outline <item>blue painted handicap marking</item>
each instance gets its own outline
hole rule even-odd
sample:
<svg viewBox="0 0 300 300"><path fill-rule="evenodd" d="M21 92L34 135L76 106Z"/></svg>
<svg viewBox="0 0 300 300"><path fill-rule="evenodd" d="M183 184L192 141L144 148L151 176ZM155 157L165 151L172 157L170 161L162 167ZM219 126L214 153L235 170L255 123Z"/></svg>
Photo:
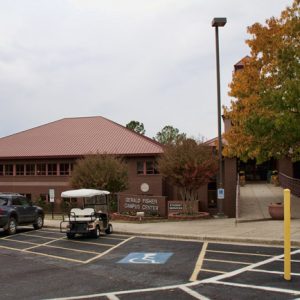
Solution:
<svg viewBox="0 0 300 300"><path fill-rule="evenodd" d="M147 253L134 252L129 254L124 258L121 260L117 262L119 263L123 263L142 264L163 264L174 254L170 252L165 252L153 253L155 252Z"/></svg>

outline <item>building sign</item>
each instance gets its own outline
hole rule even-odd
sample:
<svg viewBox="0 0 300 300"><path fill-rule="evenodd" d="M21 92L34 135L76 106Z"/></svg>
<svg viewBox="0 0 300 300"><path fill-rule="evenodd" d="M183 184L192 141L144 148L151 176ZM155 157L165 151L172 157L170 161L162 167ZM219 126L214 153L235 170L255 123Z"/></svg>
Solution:
<svg viewBox="0 0 300 300"><path fill-rule="evenodd" d="M126 197L125 199L125 203L124 207L130 209L145 211L158 211L158 199L152 198L133 197Z"/></svg>
<svg viewBox="0 0 300 300"><path fill-rule="evenodd" d="M136 195L130 195L120 194L119 197L119 212L126 212L130 211L141 212L147 212L157 214L161 216L165 216L166 212L166 204L165 197L159 196Z"/></svg>
<svg viewBox="0 0 300 300"><path fill-rule="evenodd" d="M122 260L118 261L118 263L129 264L129 263L134 264L163 264L174 254L170 252L165 252L153 253L155 252L147 253L134 252L129 254L124 258Z"/></svg>

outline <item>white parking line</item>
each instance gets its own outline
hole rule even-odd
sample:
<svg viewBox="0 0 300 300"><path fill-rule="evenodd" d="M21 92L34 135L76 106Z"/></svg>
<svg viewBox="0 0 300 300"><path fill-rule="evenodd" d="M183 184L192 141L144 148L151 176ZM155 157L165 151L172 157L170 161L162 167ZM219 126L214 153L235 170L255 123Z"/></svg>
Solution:
<svg viewBox="0 0 300 300"><path fill-rule="evenodd" d="M110 247L115 245L112 244L98 243L92 242L88 242L76 240L71 240L64 237L61 239L64 240L68 241L72 243L76 243L83 244L92 245L103 246ZM101 241L101 236L100 239Z"/></svg>
<svg viewBox="0 0 300 300"><path fill-rule="evenodd" d="M254 256L268 257L272 257L272 255L264 254L249 253L245 252L236 252L228 251L212 250L207 250L207 252L227 254L241 255Z"/></svg>
<svg viewBox="0 0 300 300"><path fill-rule="evenodd" d="M133 236L129 238L109 249L93 258L90 259L84 262L86 264L91 262L105 255L122 245L131 240L135 238L134 236Z"/></svg>
<svg viewBox="0 0 300 300"><path fill-rule="evenodd" d="M37 245L29 248L24 249L23 251L30 250L35 249L33 248L45 247L59 249L71 251L73 252L84 253L90 254L97 255L100 253L98 252L84 250L74 249L65 247L57 246L53 246L48 244L52 242L49 242L49 243Z"/></svg>
<svg viewBox="0 0 300 300"><path fill-rule="evenodd" d="M112 294L110 295L109 295L106 297L110 300L118 300L120 299L116 296Z"/></svg>
<svg viewBox="0 0 300 300"><path fill-rule="evenodd" d="M284 275L284 272L278 271L273 271L261 269L250 269L252 270L248 270L252 272L265 273L276 274L280 275ZM292 276L300 276L300 273L291 273Z"/></svg>
<svg viewBox="0 0 300 300"><path fill-rule="evenodd" d="M258 267L265 264L278 260L283 257L283 254L277 256L275 256L263 261L255 263L251 265L227 273L223 275L221 275L214 277L202 280L200 282L204 283L208 283L213 282L234 276L239 274L250 270ZM293 254L300 253L300 250L296 250L292 252L290 253Z"/></svg>
<svg viewBox="0 0 300 300"><path fill-rule="evenodd" d="M21 249L5 246L0 245L0 248L16 251L29 253L31 254L44 256L48 257L55 258L67 261L75 262L83 264L84 263L88 263L99 258L104 255L108 253L119 246L123 244L134 237L124 240L120 243L116 245L100 243L86 242L81 241L69 240L67 241L72 243L83 244L111 247L105 251L100 253L95 251L91 251L75 249L64 247L52 245L49 244L62 240L67 240L65 236L57 238L52 238L46 237L39 235L35 235L28 233L18 233L18 234L10 236L3 238L3 240L19 243L33 245L25 249ZM82 260L69 258L57 255L53 255L49 254L32 251L31 250L39 248L40 247L45 247L55 249L53 248L60 249L70 251L72 252L85 253L94 255L95 256L88 260ZM30 242L13 239L18 236L37 237L47 240L47 242L39 243Z"/></svg>
<svg viewBox="0 0 300 300"><path fill-rule="evenodd" d="M47 237L36 234L25 233L23 233L19 235L22 235L32 237L37 237L50 240L61 239L62 239L62 237L58 238L51 237Z"/></svg>
<svg viewBox="0 0 300 300"><path fill-rule="evenodd" d="M280 288L264 286L253 285L243 284L233 283L222 281L223 280L240 274L247 271L252 271L256 268L265 264L280 260L284 255L285 254L281 254L257 263L239 269L231 272L206 279L204 279L197 282L202 283L209 283L221 285L226 285L231 286L242 287L267 291L280 292L295 295L300 295L299 291L295 290ZM300 253L300 249L298 250L292 251L291 254L295 254Z"/></svg>
<svg viewBox="0 0 300 300"><path fill-rule="evenodd" d="M32 249L44 246L51 247L49 244L54 242L55 241L60 240L58 239L54 240L52 240L45 243L41 243L41 244L36 243L36 245L25 249L23 249L23 251L27 251Z"/></svg>
<svg viewBox="0 0 300 300"><path fill-rule="evenodd" d="M236 261L232 261L216 259L211 259L205 258L205 261L219 262L233 264L240 264L247 265L251 265L251 263Z"/></svg>
<svg viewBox="0 0 300 300"><path fill-rule="evenodd" d="M202 300L210 300L210 299L202 295L186 286L182 286L182 284L179 288L188 294L192 296L197 299Z"/></svg>
<svg viewBox="0 0 300 300"><path fill-rule="evenodd" d="M287 289L281 288L271 287L254 285L244 284L235 283L220 281L215 281L214 284L230 286L237 287L248 288L258 290L260 290L272 292L278 292L282 293L291 294L295 296L298 295L300 295L300 292L296 290Z"/></svg>
<svg viewBox="0 0 300 300"><path fill-rule="evenodd" d="M85 262L85 261L73 259L63 257L59 256L52 255L36 252L35 252L28 250L17 249L15 248L4 246L0 246L0 248L1 248L5 249L19 252L23 252L32 254L37 255L49 257L67 261L81 263L81 264Z"/></svg>
<svg viewBox="0 0 300 300"><path fill-rule="evenodd" d="M122 295L140 293L159 291L173 290L178 288L184 291L186 293L188 289L190 295L194 291L188 288L190 287L198 284L200 282L192 282L194 283L183 284L173 285L161 287L148 288L142 289L130 290L124 291L120 291L108 293L103 293L86 295L76 296L58 298L46 299L44 300L69 300L84 299L88 299L100 297L106 297L110 300L110 297L116 297L118 298L111 298L114 299L119 299L117 296ZM196 295L197 293L197 298L195 299L206 300L210 300L210 299L196 292L192 294ZM199 296L203 298L198 298Z"/></svg>

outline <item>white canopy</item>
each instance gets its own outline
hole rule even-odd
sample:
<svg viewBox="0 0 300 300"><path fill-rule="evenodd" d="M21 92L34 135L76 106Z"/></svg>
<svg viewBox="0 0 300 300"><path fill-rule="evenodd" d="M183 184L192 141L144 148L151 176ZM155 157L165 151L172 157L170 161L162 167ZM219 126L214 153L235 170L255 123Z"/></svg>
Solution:
<svg viewBox="0 0 300 300"><path fill-rule="evenodd" d="M101 195L107 195L111 193L109 191L92 189L78 189L76 190L71 190L62 192L61 195L62 198L78 198L91 197Z"/></svg>

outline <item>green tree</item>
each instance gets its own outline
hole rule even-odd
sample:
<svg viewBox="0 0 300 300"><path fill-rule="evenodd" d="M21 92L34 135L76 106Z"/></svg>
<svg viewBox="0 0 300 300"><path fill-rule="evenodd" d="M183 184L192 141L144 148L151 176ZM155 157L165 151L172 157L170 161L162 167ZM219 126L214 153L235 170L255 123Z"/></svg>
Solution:
<svg viewBox="0 0 300 300"><path fill-rule="evenodd" d="M179 129L172 127L174 126L167 125L159 132L156 135L153 139L165 145L168 144L177 143L175 142L179 139L186 138L186 134L184 133L179 133Z"/></svg>
<svg viewBox="0 0 300 300"><path fill-rule="evenodd" d="M127 128L140 134L143 135L145 134L144 124L134 120L130 121L130 122L126 124L126 128Z"/></svg>
<svg viewBox="0 0 300 300"><path fill-rule="evenodd" d="M174 185L178 187L181 199L187 202L188 213L192 213L191 209L192 207L192 201L198 200L198 191L201 186L208 183L217 172L217 158L213 155L211 147L191 139L182 138L177 140L175 143L169 143L165 148L164 153L158 161L158 166L160 173L171 181Z"/></svg>
<svg viewBox="0 0 300 300"><path fill-rule="evenodd" d="M300 160L300 29L300 0L294 0L293 4L285 9L279 18L269 18L264 25L257 23L248 28L251 38L247 42L252 53L244 63L243 70L236 72L230 85L230 95L238 101L232 101L230 109L225 109L225 116L231 119L233 125L226 137L228 144L223 151L226 156L237 156L244 160L255 157L259 163L273 157L278 158L290 155L294 160Z"/></svg>
<svg viewBox="0 0 300 300"><path fill-rule="evenodd" d="M74 188L89 188L94 189L107 190L112 193L112 201L115 201L115 194L124 190L127 189L128 183L128 168L126 164L120 159L111 155L104 154L98 154L94 155L87 155L84 159L78 160L74 167L72 174L71 181L71 186ZM111 207L115 205L115 203L111 203Z"/></svg>

